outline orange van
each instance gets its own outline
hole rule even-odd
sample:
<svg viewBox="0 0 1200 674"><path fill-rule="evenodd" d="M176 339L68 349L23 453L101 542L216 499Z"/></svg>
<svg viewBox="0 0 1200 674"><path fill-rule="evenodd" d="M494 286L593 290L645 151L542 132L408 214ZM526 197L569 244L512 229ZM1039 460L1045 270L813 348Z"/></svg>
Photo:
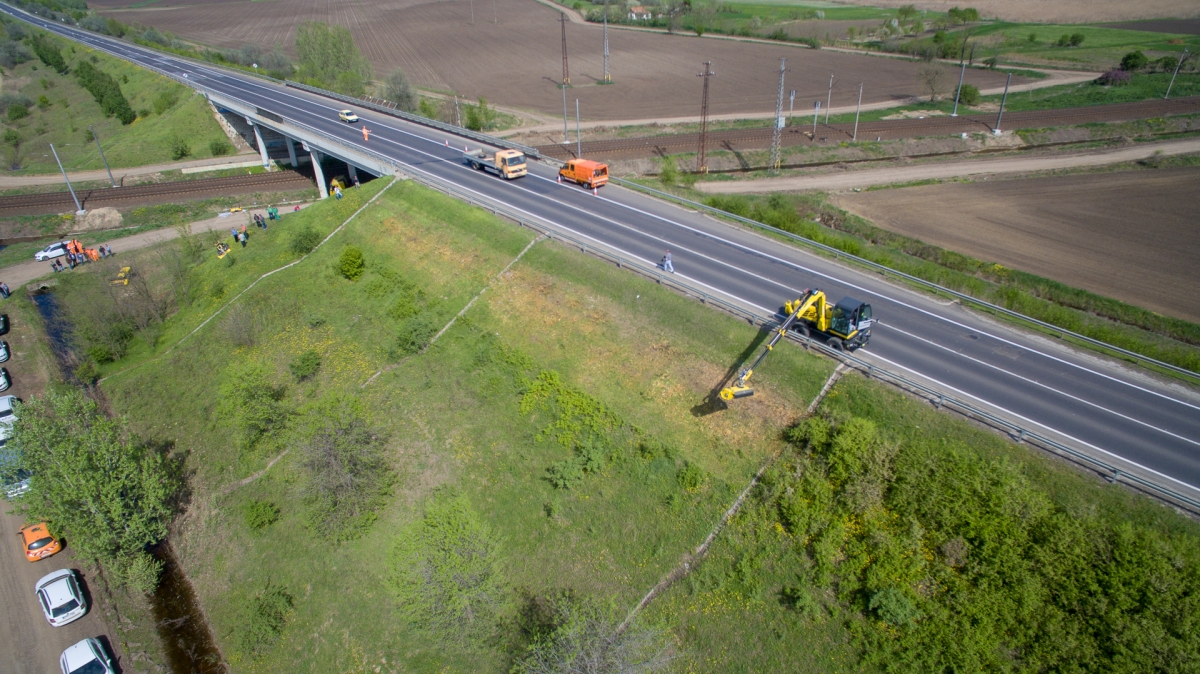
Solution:
<svg viewBox="0 0 1200 674"><path fill-rule="evenodd" d="M606 164L594 161L582 159L571 159L561 168L559 173L562 178L593 189L608 183L608 168Z"/></svg>
<svg viewBox="0 0 1200 674"><path fill-rule="evenodd" d="M23 539L23 545L28 561L35 562L50 556L60 551L61 547L60 541L49 533L47 524L43 522L38 524L26 525L19 532Z"/></svg>

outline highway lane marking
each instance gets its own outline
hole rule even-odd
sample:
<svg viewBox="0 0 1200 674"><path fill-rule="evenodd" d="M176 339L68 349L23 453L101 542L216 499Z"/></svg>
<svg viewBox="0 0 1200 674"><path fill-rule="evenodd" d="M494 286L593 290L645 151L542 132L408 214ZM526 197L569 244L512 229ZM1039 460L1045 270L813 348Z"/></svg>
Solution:
<svg viewBox="0 0 1200 674"><path fill-rule="evenodd" d="M1070 440L1136 467L1155 475L1195 491L1200 491L1200 488L1167 475L1075 437L1065 433L1039 422L1001 407L969 393L961 390L895 362L872 353L871 357L920 377L924 378L940 386L990 406L997 410L1028 423L1036 425Z"/></svg>
<svg viewBox="0 0 1200 674"><path fill-rule="evenodd" d="M1014 346L1025 351L1135 389L1200 411L1200 406L1152 390L1018 343L945 317L886 295L773 255L764 251L744 245L648 211L604 197L598 197L618 207L638 213L744 251L808 273L877 297L969 331L985 335L1000 342ZM141 54L145 59L163 63L182 64L207 77L233 88L251 94L256 93L243 86L247 81L235 78L231 75L202 66L179 61L151 52L142 53L138 50L126 49L121 50ZM562 201L555 201L555 203L618 226L653 240L668 244L672 243L661 237L652 235L604 216L586 210ZM680 249L679 244L673 244L679 249L720 264L736 271L742 272L786 289L794 290L776 281L746 271L684 247ZM332 111L337 108L281 90L255 84L264 91L269 92ZM466 170L466 167L453 160L437 156L391 139L379 137L389 143ZM387 122L382 122L385 128L436 145L436 141L404 129L394 126ZM514 188L541 199L549 199L549 195L536 192L513 184ZM929 343L990 367L997 367L983 361L965 356L934 342ZM311 111L303 110L293 105L278 101L300 113L315 116ZM548 178L531 173L532 177L552 183ZM342 140L353 146L365 149L360 143ZM494 199L474 190L468 190L484 198ZM1021 376L999 368L995 368L1017 377ZM438 178L427 172L421 171L432 177ZM593 242L599 240L589 237ZM259 92L260 97L267 95Z"/></svg>
<svg viewBox="0 0 1200 674"><path fill-rule="evenodd" d="M1200 441L1195 440L1172 432L1089 401L1051 387L1042 383L1007 370L977 358L962 353L956 352L949 348L925 338L890 325L885 325L889 329L908 336L913 339L927 343L937 348L945 350L1018 379L1116 416L1184 441L1194 445L1200 446Z"/></svg>

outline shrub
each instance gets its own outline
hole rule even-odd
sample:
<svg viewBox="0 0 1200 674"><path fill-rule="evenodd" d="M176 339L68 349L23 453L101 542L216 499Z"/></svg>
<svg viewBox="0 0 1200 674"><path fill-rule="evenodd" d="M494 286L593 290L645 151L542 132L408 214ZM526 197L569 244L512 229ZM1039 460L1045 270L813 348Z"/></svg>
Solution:
<svg viewBox="0 0 1200 674"><path fill-rule="evenodd" d="M405 73L400 69L396 69L385 79L383 95L385 99L397 104L398 109L409 112L416 112L418 105L418 96L414 91Z"/></svg>
<svg viewBox="0 0 1200 674"><path fill-rule="evenodd" d="M22 104L13 104L8 107L7 116L10 122L14 122L28 116L28 108Z"/></svg>
<svg viewBox="0 0 1200 674"><path fill-rule="evenodd" d="M490 630L505 593L505 584L499 562L499 541L487 523L472 507L466 496L439 491L426 504L423 517L406 528L397 538L390 557L391 583L397 598L399 611L409 622L451 639L467 637Z"/></svg>
<svg viewBox="0 0 1200 674"><path fill-rule="evenodd" d="M179 160L187 157L191 155L191 149L190 145L184 137L176 135L170 139L170 155L173 160Z"/></svg>
<svg viewBox="0 0 1200 674"><path fill-rule="evenodd" d="M209 145L209 149L212 156L222 156L232 154L234 151L234 147L227 140L221 139L213 139Z"/></svg>
<svg viewBox="0 0 1200 674"><path fill-rule="evenodd" d="M151 594L158 586L164 564L145 551L138 551L120 558L109 564L106 568L112 578L119 584L132 591L144 594Z"/></svg>
<svg viewBox="0 0 1200 674"><path fill-rule="evenodd" d="M19 42L8 40L0 40L0 66L7 68L12 68L19 64L30 60L32 56L27 48ZM18 24L9 24L10 29Z"/></svg>
<svg viewBox="0 0 1200 674"><path fill-rule="evenodd" d="M378 431L370 427L362 417L360 405L356 400L332 396L322 400L309 412L307 437L300 446L306 479L303 489L309 526L322 535L335 540L342 541L360 537L375 518L375 510L392 484L393 474L385 455L383 441Z"/></svg>
<svg viewBox="0 0 1200 674"><path fill-rule="evenodd" d="M979 104L981 97L979 89L973 85L969 84L963 84L960 93L960 101L967 106L974 106Z"/></svg>
<svg viewBox="0 0 1200 674"><path fill-rule="evenodd" d="M309 350L303 353L294 358L289 365L289 369L294 377L299 381L308 379L315 375L319 369L321 364L321 358L318 352Z"/></svg>
<svg viewBox="0 0 1200 674"><path fill-rule="evenodd" d="M354 281L361 277L365 270L365 262L362 251L358 247L352 246L347 246L340 256L337 269L339 274L348 280Z"/></svg>
<svg viewBox="0 0 1200 674"><path fill-rule="evenodd" d="M674 186L678 181L678 169L675 158L669 156L663 158L661 162L661 168L659 176L659 180L664 186L669 187Z"/></svg>
<svg viewBox="0 0 1200 674"><path fill-rule="evenodd" d="M414 355L421 352L427 345L440 328L434 317L427 314L423 314L407 319L399 328L392 352L394 358Z"/></svg>
<svg viewBox="0 0 1200 674"><path fill-rule="evenodd" d="M259 365L250 365L239 369L235 368L220 389L220 403L218 413L232 421L243 451L254 449L264 438L285 427L289 420L290 410L284 401L285 389L270 382L265 369Z"/></svg>
<svg viewBox="0 0 1200 674"><path fill-rule="evenodd" d="M1120 62L1120 69L1128 73L1144 69L1149 63L1148 59L1141 50L1136 50L1125 55Z"/></svg>
<svg viewBox="0 0 1200 674"><path fill-rule="evenodd" d="M707 483L708 479L708 474L702 468L691 462L687 462L677 473L677 480L679 484L685 491L692 492L697 491Z"/></svg>
<svg viewBox="0 0 1200 674"><path fill-rule="evenodd" d="M37 105L40 109L44 111L48 109L52 104L48 97L44 95L40 95L37 101Z"/></svg>
<svg viewBox="0 0 1200 674"><path fill-rule="evenodd" d="M293 598L284 587L274 586L268 581L267 586L242 606L234 631L234 641L237 648L246 657L253 658L280 639L287 621L293 611Z"/></svg>
<svg viewBox="0 0 1200 674"><path fill-rule="evenodd" d="M1081 45L1085 40L1085 36L1081 33L1073 33L1069 39L1069 43L1071 47L1077 47Z"/></svg>
<svg viewBox="0 0 1200 674"><path fill-rule="evenodd" d="M1102 74L1095 82L1102 85L1109 86L1116 86L1128 84L1132 79L1130 73L1124 70L1118 69L1113 69Z"/></svg>
<svg viewBox="0 0 1200 674"><path fill-rule="evenodd" d="M105 116L115 116L125 125L132 123L137 117L121 90L116 80L106 73L99 70L88 61L82 61L77 65L75 74L84 88L89 91L100 106Z"/></svg>
<svg viewBox="0 0 1200 674"><path fill-rule="evenodd" d="M176 105L179 100L179 92L173 89L168 89L159 94L154 100L153 105L154 112L160 115Z"/></svg>
<svg viewBox="0 0 1200 674"><path fill-rule="evenodd" d="M78 381L86 385L93 384L99 375L99 371L96 365L96 361L89 357L83 361L80 365L76 367L73 374ZM108 356L111 360L111 355Z"/></svg>
<svg viewBox="0 0 1200 674"><path fill-rule="evenodd" d="M636 620L619 632L622 617L594 602L577 598L574 593L568 591L544 598L531 598L522 614L523 629L531 639L526 651L511 670L512 674L559 674L565 672L635 672L647 674L666 670L674 657L672 637L665 630Z"/></svg>
<svg viewBox="0 0 1200 674"><path fill-rule="evenodd" d="M69 71L67 65L58 47L46 37L39 33L35 33L31 40L31 45L38 58L46 65L52 68L60 74L65 74Z"/></svg>
<svg viewBox="0 0 1200 674"><path fill-rule="evenodd" d="M321 235L309 225L294 235L290 247L293 252L300 255L306 255L316 248L320 243L322 239Z"/></svg>
<svg viewBox="0 0 1200 674"><path fill-rule="evenodd" d="M243 513L246 524L251 529L257 531L265 528L276 522L279 518L280 514L280 509L274 504L270 502L258 500L252 500L245 505Z"/></svg>
<svg viewBox="0 0 1200 674"><path fill-rule="evenodd" d="M555 489L569 490L579 485L584 477L584 471L581 463L577 458L573 457L552 464L547 470L547 479Z"/></svg>
<svg viewBox="0 0 1200 674"><path fill-rule="evenodd" d="M872 595L869 602L869 608L880 620L891 625L898 626L906 625L918 616L918 611L913 601L897 588L888 587Z"/></svg>

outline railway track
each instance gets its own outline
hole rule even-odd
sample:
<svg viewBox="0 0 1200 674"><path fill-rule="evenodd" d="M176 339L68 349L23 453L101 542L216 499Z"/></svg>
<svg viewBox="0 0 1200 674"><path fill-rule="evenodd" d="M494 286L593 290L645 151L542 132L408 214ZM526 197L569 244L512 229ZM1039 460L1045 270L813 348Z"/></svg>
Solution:
<svg viewBox="0 0 1200 674"><path fill-rule="evenodd" d="M114 188L106 188L75 191L84 210L105 207L126 207L268 191L272 192L298 190L312 187L313 181L291 170L253 175L202 179ZM0 216L38 215L73 212L76 207L68 191L0 197Z"/></svg>
<svg viewBox="0 0 1200 674"><path fill-rule="evenodd" d="M1200 95L1164 101L1160 100L1049 110L1006 112L1003 119L1003 127L1010 130L1124 121L1200 113ZM991 132L996 119L994 114L944 116L904 119L865 121L858 125L858 138L894 139L927 136L956 135L962 133ZM700 134L689 133L585 142L581 152L588 157L617 158L640 158L696 151ZM780 139L783 146L844 142L853 139L854 124L817 124L815 138L812 124L799 124L784 129ZM709 132L708 138L709 147L737 151L769 148L773 135L770 127ZM576 144L538 145L538 151L558 159L575 158Z"/></svg>

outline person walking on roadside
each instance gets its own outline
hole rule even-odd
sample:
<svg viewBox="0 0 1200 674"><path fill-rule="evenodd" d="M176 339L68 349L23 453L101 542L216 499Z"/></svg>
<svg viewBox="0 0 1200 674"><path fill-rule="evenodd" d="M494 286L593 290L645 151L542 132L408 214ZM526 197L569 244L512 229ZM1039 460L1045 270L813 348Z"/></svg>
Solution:
<svg viewBox="0 0 1200 674"><path fill-rule="evenodd" d="M107 252L107 256L112 256L113 254L113 250L112 252L111 245L110 245L105 244L105 248Z"/></svg>
<svg viewBox="0 0 1200 674"><path fill-rule="evenodd" d="M674 273L672 258L672 254L668 248L662 260L662 266L664 270L670 273Z"/></svg>

